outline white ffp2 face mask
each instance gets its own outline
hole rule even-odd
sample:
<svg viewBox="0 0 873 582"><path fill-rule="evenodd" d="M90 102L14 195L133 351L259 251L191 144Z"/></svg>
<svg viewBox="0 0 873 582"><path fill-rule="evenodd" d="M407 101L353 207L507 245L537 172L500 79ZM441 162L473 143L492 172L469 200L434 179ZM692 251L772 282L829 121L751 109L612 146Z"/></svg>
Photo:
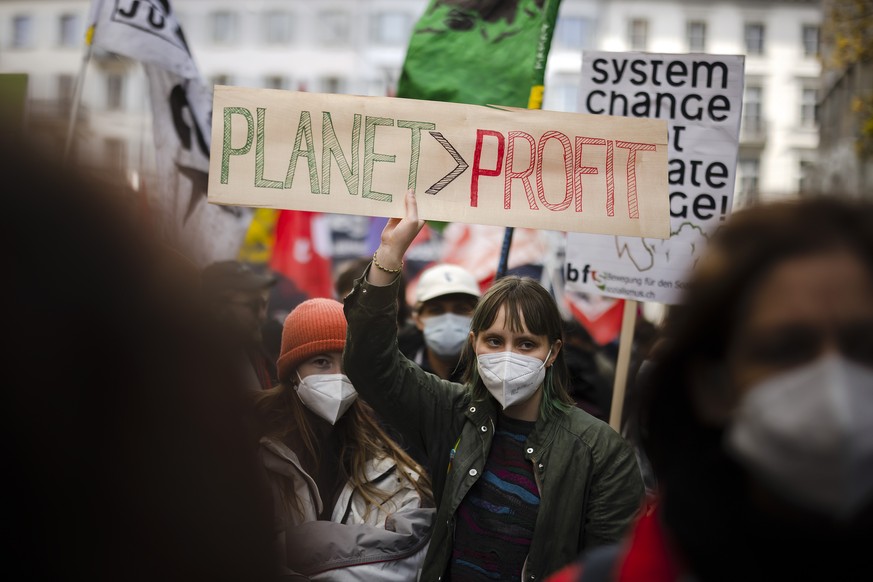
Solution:
<svg viewBox="0 0 873 582"><path fill-rule="evenodd" d="M513 405L527 400L533 395L542 383L545 377L545 364L551 353L551 349L544 360L511 352L488 353L477 356L479 375L488 390L502 406L504 410Z"/></svg>
<svg viewBox="0 0 873 582"><path fill-rule="evenodd" d="M457 315L452 312L425 318L423 333L426 344L433 352L442 357L453 357L459 355L463 346L469 335L472 318L468 316Z"/></svg>
<svg viewBox="0 0 873 582"><path fill-rule="evenodd" d="M345 374L313 374L301 379L295 389L302 403L310 410L333 425L346 412L356 399L357 393L350 381Z"/></svg>
<svg viewBox="0 0 873 582"><path fill-rule="evenodd" d="M848 518L870 501L873 494L873 369L857 364L838 355L827 355L809 364L765 380L751 390L743 400L727 433L727 447L738 460L754 474L793 501L837 518Z"/></svg>

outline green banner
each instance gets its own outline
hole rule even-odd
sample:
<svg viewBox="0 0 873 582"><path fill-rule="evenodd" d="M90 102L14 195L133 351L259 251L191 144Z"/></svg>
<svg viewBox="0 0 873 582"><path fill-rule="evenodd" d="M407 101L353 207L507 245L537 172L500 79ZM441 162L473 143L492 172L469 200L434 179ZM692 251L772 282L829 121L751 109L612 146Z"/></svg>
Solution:
<svg viewBox="0 0 873 582"><path fill-rule="evenodd" d="M410 41L398 86L398 97L484 105L495 105L539 109L541 102L544 71L560 0L432 0L416 25Z"/></svg>
<svg viewBox="0 0 873 582"><path fill-rule="evenodd" d="M9 138L22 132L25 119L28 78L28 74L8 73L0 74L0 128L4 129L0 133Z"/></svg>

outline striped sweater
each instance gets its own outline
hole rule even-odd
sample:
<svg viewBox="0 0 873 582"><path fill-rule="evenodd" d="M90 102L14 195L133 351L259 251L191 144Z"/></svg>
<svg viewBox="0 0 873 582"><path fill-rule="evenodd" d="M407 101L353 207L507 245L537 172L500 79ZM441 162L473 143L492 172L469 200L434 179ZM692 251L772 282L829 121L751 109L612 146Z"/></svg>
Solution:
<svg viewBox="0 0 873 582"><path fill-rule="evenodd" d="M493 442L482 475L470 490L458 508L454 546L450 568L451 582L510 580L519 580L532 538L540 501L532 466L524 457L523 445L535 422L517 421L500 413Z"/></svg>

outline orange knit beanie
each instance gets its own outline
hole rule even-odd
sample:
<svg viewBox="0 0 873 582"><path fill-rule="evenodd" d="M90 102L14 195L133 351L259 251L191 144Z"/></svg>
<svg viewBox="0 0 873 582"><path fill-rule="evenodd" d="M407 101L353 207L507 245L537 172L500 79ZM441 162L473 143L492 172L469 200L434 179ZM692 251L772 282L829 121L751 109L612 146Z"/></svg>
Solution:
<svg viewBox="0 0 873 582"><path fill-rule="evenodd" d="M308 357L321 353L341 350L345 347L347 326L342 303L332 299L322 298L305 300L292 310L284 321L280 355L277 361L278 378L282 381L289 380L298 365Z"/></svg>

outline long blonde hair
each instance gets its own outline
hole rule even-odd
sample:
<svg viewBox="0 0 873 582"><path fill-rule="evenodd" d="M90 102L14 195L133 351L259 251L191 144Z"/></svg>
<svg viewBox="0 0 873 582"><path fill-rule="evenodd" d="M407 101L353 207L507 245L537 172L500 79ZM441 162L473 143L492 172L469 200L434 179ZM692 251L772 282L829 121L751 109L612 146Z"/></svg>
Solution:
<svg viewBox="0 0 873 582"><path fill-rule="evenodd" d="M367 467L370 460L388 457L395 462L399 474L405 477L421 497L423 504L432 505L433 498L430 480L423 467L416 463L385 431L379 424L371 407L358 397L350 408L333 426L340 443L340 473L367 502L366 518L372 508L383 505L391 496L367 480ZM321 459L319 443L309 417L291 382L283 381L271 389L258 393L254 404L255 416L261 436L283 440L290 436L302 446L310 459L314 460L316 473ZM283 498L283 504L302 515L303 511L301 501L289 493L294 489L288 486L288 478L276 475L271 477L281 480L279 489Z"/></svg>

